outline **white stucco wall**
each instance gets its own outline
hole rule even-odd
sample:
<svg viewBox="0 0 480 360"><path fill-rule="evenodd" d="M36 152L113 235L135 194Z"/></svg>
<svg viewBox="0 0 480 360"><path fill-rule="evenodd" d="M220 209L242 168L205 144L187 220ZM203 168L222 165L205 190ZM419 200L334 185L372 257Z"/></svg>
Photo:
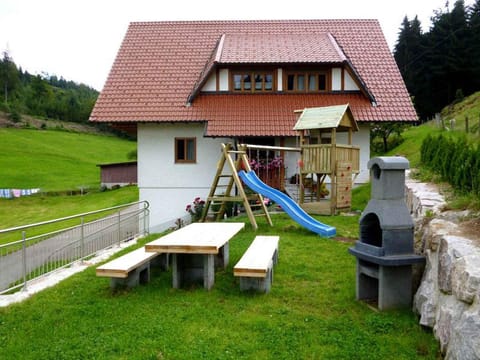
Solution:
<svg viewBox="0 0 480 360"><path fill-rule="evenodd" d="M159 232L173 226L178 217L189 222L190 216L185 210L186 204L191 204L195 197L206 199L213 181L221 154L221 143L232 143L232 139L224 138L203 138L204 124L138 124L138 184L140 195L140 200L147 200L150 205L150 232ZM197 162L193 164L176 164L174 160L174 137L196 137L197 147ZM357 184L369 181L369 173L367 166L370 151L369 146L369 125L360 125L360 131L354 134L353 143L361 147L360 162L361 173L356 180ZM295 152L285 152L286 177L289 178L298 172L298 164L299 154ZM285 147L298 147L298 140L293 137L285 139ZM346 143L346 134L338 134L338 142Z"/></svg>
<svg viewBox="0 0 480 360"><path fill-rule="evenodd" d="M218 84L219 88L218 91L229 91L228 87L229 83L228 78L229 74L228 69L220 69L218 72ZM206 92L216 92L217 90L217 74L216 72L212 72L212 73L207 80L201 89L201 91Z"/></svg>
<svg viewBox="0 0 480 360"><path fill-rule="evenodd" d="M175 220L179 218L190 219L189 215L185 210L186 205L192 202L198 196L205 199L208 194L216 171L217 163L220 158L222 142L232 142L227 139L203 138L204 124L138 124L138 183L140 200L147 200L150 205L150 232L157 232L162 231L174 225ZM196 137L197 147L197 162L193 164L174 164L174 137Z"/></svg>
<svg viewBox="0 0 480 360"><path fill-rule="evenodd" d="M353 91L360 90L359 88L353 79L347 71L344 71L344 90L349 91Z"/></svg>
<svg viewBox="0 0 480 360"><path fill-rule="evenodd" d="M360 124L359 127L359 132L355 133L353 139L353 144L360 146L360 167L361 171L359 175L356 180L356 183L367 183L370 179L370 173L367 167L367 164L370 159L370 124Z"/></svg>
<svg viewBox="0 0 480 360"><path fill-rule="evenodd" d="M284 163L286 168L285 173L286 178L288 179L299 172L298 161L300 158L300 153L296 152L286 151L284 158ZM286 138L284 144L285 148L286 147L298 148L300 146L298 138Z"/></svg>
<svg viewBox="0 0 480 360"><path fill-rule="evenodd" d="M215 92L216 90L216 75L214 72L208 79L201 89L201 91L210 92Z"/></svg>
<svg viewBox="0 0 480 360"><path fill-rule="evenodd" d="M370 174L367 167L367 164L370 158L370 124L359 124L359 131L354 133L352 139L353 145L360 147L360 172L355 181L358 184L365 183L369 181ZM347 139L348 133L337 133L337 143L342 144L346 144L348 143Z"/></svg>

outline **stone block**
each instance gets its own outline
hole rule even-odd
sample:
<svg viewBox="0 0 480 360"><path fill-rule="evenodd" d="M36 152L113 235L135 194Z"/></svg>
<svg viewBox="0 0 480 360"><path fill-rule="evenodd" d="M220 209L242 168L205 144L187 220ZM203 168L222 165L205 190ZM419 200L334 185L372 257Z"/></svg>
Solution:
<svg viewBox="0 0 480 360"><path fill-rule="evenodd" d="M251 290L268 293L270 292L273 281L273 267L270 267L267 272L266 277L248 277L244 276L240 277L240 290L243 291Z"/></svg>
<svg viewBox="0 0 480 360"><path fill-rule="evenodd" d="M480 304L477 303L476 305L462 312L461 317L454 323L445 357L447 359L480 359Z"/></svg>
<svg viewBox="0 0 480 360"><path fill-rule="evenodd" d="M110 281L110 286L113 290L118 287L123 287L132 288L141 284L147 284L150 280L150 262L148 262L133 270L128 274L127 278L118 278L112 277Z"/></svg>
<svg viewBox="0 0 480 360"><path fill-rule="evenodd" d="M452 294L452 272L453 266L457 260L472 253L476 250L467 239L453 235L444 235L441 239L439 250L439 264L438 281L440 290L448 294Z"/></svg>
<svg viewBox="0 0 480 360"><path fill-rule="evenodd" d="M442 353L445 353L449 345L453 329L460 319L462 314L468 306L461 302L456 301L455 297L451 295L444 295L440 294L438 304L437 314L434 329L435 337L439 340Z"/></svg>
<svg viewBox="0 0 480 360"><path fill-rule="evenodd" d="M438 275L438 262L437 260L438 254L427 249L426 256L426 266L421 283L414 297L414 308L420 316L419 324L433 328L435 324L438 295L439 292L437 283Z"/></svg>
<svg viewBox="0 0 480 360"><path fill-rule="evenodd" d="M455 263L452 270L452 292L456 297L458 299L468 304L472 304L476 298L480 301L480 251L477 251L477 254L468 255L459 259Z"/></svg>

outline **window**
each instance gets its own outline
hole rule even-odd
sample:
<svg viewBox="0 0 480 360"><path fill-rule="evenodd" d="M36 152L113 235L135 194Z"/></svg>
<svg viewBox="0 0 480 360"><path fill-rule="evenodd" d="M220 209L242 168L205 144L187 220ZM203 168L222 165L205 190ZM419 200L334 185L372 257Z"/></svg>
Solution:
<svg viewBox="0 0 480 360"><path fill-rule="evenodd" d="M243 92L269 92L273 90L273 81L274 77L272 72L264 71L237 71L232 73L232 87L234 91Z"/></svg>
<svg viewBox="0 0 480 360"><path fill-rule="evenodd" d="M326 72L321 72L304 71L300 72L288 72L286 78L286 91L295 92L320 92L328 90L328 80Z"/></svg>
<svg viewBox="0 0 480 360"><path fill-rule="evenodd" d="M175 138L175 163L196 163L196 138Z"/></svg>

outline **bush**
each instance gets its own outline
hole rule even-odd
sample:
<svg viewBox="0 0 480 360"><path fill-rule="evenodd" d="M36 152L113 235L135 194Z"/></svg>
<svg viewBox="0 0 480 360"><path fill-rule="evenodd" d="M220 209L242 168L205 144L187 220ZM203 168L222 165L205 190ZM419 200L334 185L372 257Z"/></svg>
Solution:
<svg viewBox="0 0 480 360"><path fill-rule="evenodd" d="M15 123L17 123L21 121L21 115L17 110L13 108L9 114L8 115L9 119Z"/></svg>
<svg viewBox="0 0 480 360"><path fill-rule="evenodd" d="M463 193L471 193L478 196L480 195L480 145L476 145L470 144L464 136L457 139L450 136L447 137L442 135L435 137L429 135L424 140L421 147L421 162L427 168L441 176L442 180L447 181L456 190Z"/></svg>
<svg viewBox="0 0 480 360"><path fill-rule="evenodd" d="M137 160L137 149L134 149L127 153L127 159L130 160Z"/></svg>

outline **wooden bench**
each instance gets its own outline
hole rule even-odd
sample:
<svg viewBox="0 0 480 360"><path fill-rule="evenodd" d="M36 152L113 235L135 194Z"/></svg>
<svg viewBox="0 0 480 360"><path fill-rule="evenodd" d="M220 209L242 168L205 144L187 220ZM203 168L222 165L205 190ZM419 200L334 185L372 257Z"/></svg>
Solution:
<svg viewBox="0 0 480 360"><path fill-rule="evenodd" d="M166 267L166 254L155 253L151 252L146 252L144 246L102 265L96 268L96 275L102 277L111 277L110 287L114 288L118 286L125 286L129 288L136 286L141 283L148 283L150 280L150 266L152 261L159 255L163 255L160 259L161 266Z"/></svg>
<svg viewBox="0 0 480 360"><path fill-rule="evenodd" d="M234 276L240 277L240 290L242 291L252 289L268 293L270 291L273 280L273 267L278 261L279 236L256 236L254 240L246 251L242 257L234 267Z"/></svg>

